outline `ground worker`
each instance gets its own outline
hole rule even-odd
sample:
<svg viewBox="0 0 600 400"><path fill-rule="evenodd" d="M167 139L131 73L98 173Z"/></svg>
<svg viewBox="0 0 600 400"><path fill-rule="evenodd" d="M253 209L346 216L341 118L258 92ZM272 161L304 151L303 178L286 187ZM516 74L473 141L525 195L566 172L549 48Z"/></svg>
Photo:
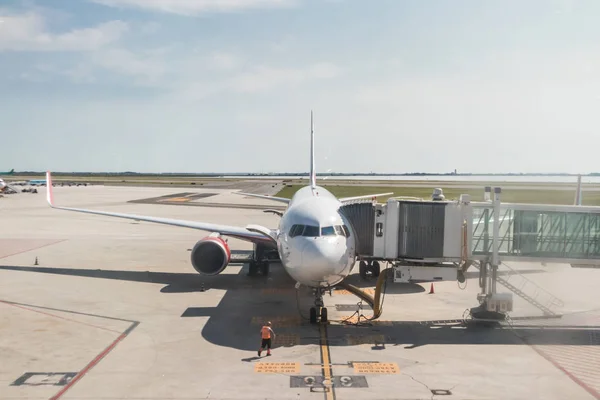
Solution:
<svg viewBox="0 0 600 400"><path fill-rule="evenodd" d="M272 337L274 338L276 335L271 327L272 325L270 321L261 328L261 340L262 338L261 346L258 352L259 358L263 349L267 347L267 356L271 356Z"/></svg>

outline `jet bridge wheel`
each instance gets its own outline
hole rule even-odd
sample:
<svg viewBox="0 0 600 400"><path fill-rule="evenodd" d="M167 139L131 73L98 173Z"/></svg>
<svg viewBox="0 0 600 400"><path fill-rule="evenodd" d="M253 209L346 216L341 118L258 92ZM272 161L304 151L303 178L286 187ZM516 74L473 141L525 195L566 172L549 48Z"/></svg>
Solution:
<svg viewBox="0 0 600 400"><path fill-rule="evenodd" d="M373 276L375 277L379 277L381 269L378 261L372 261L374 262L370 263L369 268L370 269Z"/></svg>
<svg viewBox="0 0 600 400"><path fill-rule="evenodd" d="M367 280L370 274L375 278L379 277L381 269L380 265L378 261L369 261L368 263L365 261L360 261L359 266L359 272L361 279Z"/></svg>
<svg viewBox="0 0 600 400"><path fill-rule="evenodd" d="M368 270L367 263L364 261L360 261L359 266L359 274L361 278L366 280L367 278L367 268Z"/></svg>

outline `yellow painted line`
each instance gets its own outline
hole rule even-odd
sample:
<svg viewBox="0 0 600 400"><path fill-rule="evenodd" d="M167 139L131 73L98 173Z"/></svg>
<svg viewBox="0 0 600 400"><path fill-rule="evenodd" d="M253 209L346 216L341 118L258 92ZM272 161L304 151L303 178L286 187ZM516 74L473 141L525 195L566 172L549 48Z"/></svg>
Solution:
<svg viewBox="0 0 600 400"><path fill-rule="evenodd" d="M325 395L326 400L333 400L334 398L332 382L331 360L327 343L327 338L325 325L320 324L320 333L321 341L320 346L323 366L324 386L326 386L326 390Z"/></svg>
<svg viewBox="0 0 600 400"><path fill-rule="evenodd" d="M300 371L300 364L295 362L283 362L281 363L258 363L254 364L254 372L259 373L266 373L289 374L298 374Z"/></svg>
<svg viewBox="0 0 600 400"><path fill-rule="evenodd" d="M360 374L396 374L400 373L399 366L395 363L353 363L355 373Z"/></svg>

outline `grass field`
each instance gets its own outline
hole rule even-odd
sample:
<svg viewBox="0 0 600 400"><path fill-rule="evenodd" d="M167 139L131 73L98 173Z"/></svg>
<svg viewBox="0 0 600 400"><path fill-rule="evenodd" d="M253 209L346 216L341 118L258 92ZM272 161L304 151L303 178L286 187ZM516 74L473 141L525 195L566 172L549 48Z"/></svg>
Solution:
<svg viewBox="0 0 600 400"><path fill-rule="evenodd" d="M434 187L442 187L447 199L457 199L460 194L470 194L473 201L483 201L483 187L491 183L464 181L430 181L426 180L418 181L401 180L397 181L353 181L329 179L318 183L339 197L346 197L379 193L393 192L395 197L402 196L430 199ZM270 180L250 177L238 178L173 176L93 176L63 175L57 174L52 176L55 183L66 182L87 182L93 184L127 186L147 186L200 187L218 182L222 183L226 182L233 183L241 181L268 182L282 182L287 185L276 196L290 198L301 187L307 184L307 180L276 179ZM531 203L572 205L574 201L576 182L570 183L537 182L533 183L521 182L497 182L492 184L503 188L501 200L505 202L516 203ZM600 206L600 187L596 184L583 184L583 205ZM4 180L11 181L37 179L45 179L45 176L11 176ZM378 202L385 202L388 197L379 197Z"/></svg>
<svg viewBox="0 0 600 400"><path fill-rule="evenodd" d="M575 190L558 190L536 189L528 189L524 187L523 189L511 189L503 190L501 196L501 201L508 203L523 203L556 204L572 205L574 202ZM433 188L405 187L375 186L328 186L322 185L338 197L347 197L372 194L394 192L394 197L403 196L416 197L430 200ZM483 190L451 187L443 190L446 199L451 200L457 199L462 194L470 194L472 201L483 201ZM583 191L583 205L589 205L600 206L600 191L593 191L587 192ZM296 191L303 186L300 185L292 185L282 189L276 196L291 198ZM385 202L389 196L377 198L377 202Z"/></svg>

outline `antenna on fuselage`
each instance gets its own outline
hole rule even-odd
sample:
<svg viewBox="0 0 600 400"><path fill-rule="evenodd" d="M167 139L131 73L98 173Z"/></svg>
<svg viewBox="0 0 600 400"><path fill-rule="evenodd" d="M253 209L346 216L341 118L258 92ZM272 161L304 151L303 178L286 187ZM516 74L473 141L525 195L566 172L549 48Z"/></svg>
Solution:
<svg viewBox="0 0 600 400"><path fill-rule="evenodd" d="M316 187L316 177L315 160L314 155L315 157L314 135L314 125L313 112L311 109L311 152L310 159L311 163L310 170L310 187L314 190Z"/></svg>

